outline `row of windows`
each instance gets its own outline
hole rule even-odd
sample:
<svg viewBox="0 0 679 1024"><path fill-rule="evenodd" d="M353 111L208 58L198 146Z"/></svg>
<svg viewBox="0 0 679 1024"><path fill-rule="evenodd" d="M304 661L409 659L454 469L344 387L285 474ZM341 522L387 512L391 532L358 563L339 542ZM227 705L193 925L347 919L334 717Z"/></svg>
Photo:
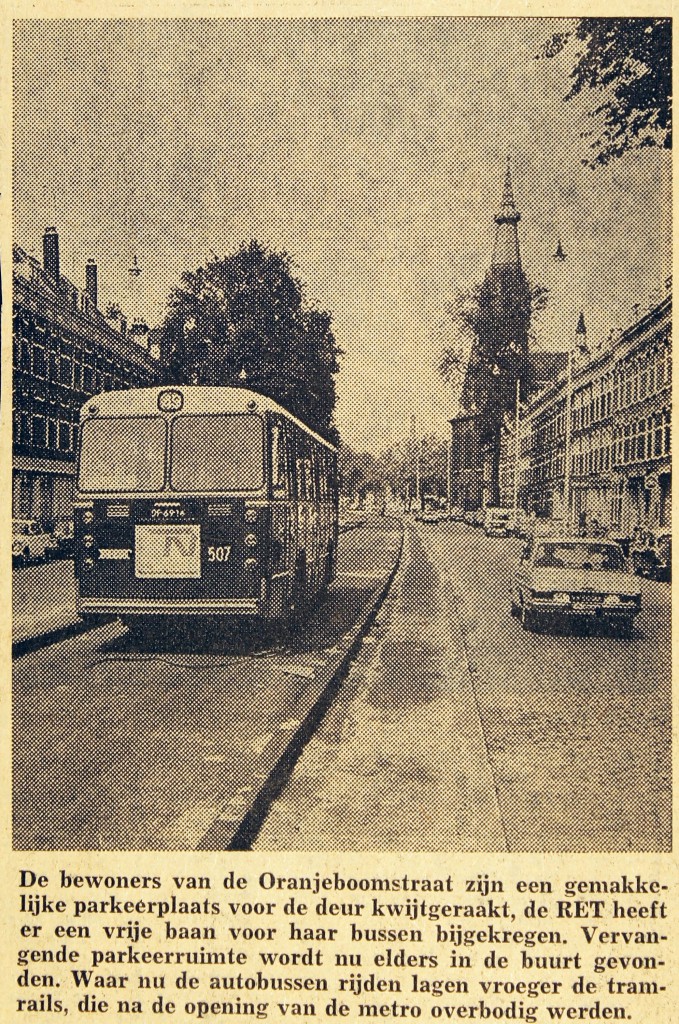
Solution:
<svg viewBox="0 0 679 1024"><path fill-rule="evenodd" d="M614 433L613 445L614 463L620 465L662 457L669 454L671 449L671 415L667 408L660 413L639 419L617 429Z"/></svg>
<svg viewBox="0 0 679 1024"><path fill-rule="evenodd" d="M150 383L148 374L128 360L115 361L111 355L95 349L92 342L79 339L73 341L40 329L22 321L14 335L13 353L15 370L22 370L38 379L57 383L93 394L100 391L139 386Z"/></svg>
<svg viewBox="0 0 679 1024"><path fill-rule="evenodd" d="M651 460L669 455L671 448L671 416L669 408L659 413L642 418L615 429L612 435L591 437L572 454L571 471L575 476L591 475L609 471L612 467ZM535 483L563 476L564 468L564 454L554 452L544 456L524 473L524 482Z"/></svg>
<svg viewBox="0 0 679 1024"><path fill-rule="evenodd" d="M595 474L608 471L611 467L611 446L609 442L608 444L599 444L584 452L578 452L573 455L572 460L572 473L577 476Z"/></svg>
<svg viewBox="0 0 679 1024"><path fill-rule="evenodd" d="M564 437L566 420L565 407L565 401L560 401L557 407L539 420L531 435L524 437L521 442L522 454L528 454L533 447L545 448L559 438Z"/></svg>
<svg viewBox="0 0 679 1024"><path fill-rule="evenodd" d="M572 428L576 430L582 429L665 389L671 382L671 364L669 338L659 345L627 358L605 375L575 392L573 400Z"/></svg>
<svg viewBox="0 0 679 1024"><path fill-rule="evenodd" d="M273 486L275 494L282 497L324 501L335 499L337 485L335 457L332 451L318 444L287 420L276 420L271 422L271 453Z"/></svg>
<svg viewBox="0 0 679 1024"><path fill-rule="evenodd" d="M671 364L670 341L668 336L654 347L627 358L597 380L577 389L574 394L571 415L571 426L574 431L582 430L669 387L671 383ZM543 447L564 436L565 431L565 400L562 399L554 408L545 412L536 420L531 435L522 438L522 454L528 455L533 447Z"/></svg>
<svg viewBox="0 0 679 1024"><path fill-rule="evenodd" d="M522 483L532 485L564 476L565 458L563 452L558 453L552 453L531 466L522 473Z"/></svg>
<svg viewBox="0 0 679 1024"><path fill-rule="evenodd" d="M66 419L51 415L31 414L24 411L15 413L13 424L14 443L57 452L70 453L75 450L77 425Z"/></svg>

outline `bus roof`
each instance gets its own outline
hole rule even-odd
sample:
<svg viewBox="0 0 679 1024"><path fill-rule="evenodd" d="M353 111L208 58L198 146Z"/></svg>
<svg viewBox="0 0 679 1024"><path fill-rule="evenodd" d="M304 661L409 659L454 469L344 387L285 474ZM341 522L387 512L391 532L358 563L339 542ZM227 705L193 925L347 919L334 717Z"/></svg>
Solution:
<svg viewBox="0 0 679 1024"><path fill-rule="evenodd" d="M293 422L316 441L332 451L336 451L335 446L317 433L283 407L270 398L247 388L222 386L166 385L162 386L102 392L89 398L80 411L81 422L93 416L138 416L149 415L172 416L177 413L159 411L158 396L164 392L179 392L182 396L181 414L251 413L260 412L274 412Z"/></svg>

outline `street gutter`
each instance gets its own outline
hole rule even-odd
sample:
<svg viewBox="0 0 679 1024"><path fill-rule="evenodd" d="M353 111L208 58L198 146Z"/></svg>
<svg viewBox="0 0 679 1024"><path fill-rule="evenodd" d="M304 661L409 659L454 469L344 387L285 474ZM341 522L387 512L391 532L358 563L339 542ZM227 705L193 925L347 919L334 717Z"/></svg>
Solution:
<svg viewBox="0 0 679 1024"><path fill-rule="evenodd" d="M77 636L99 627L112 620L111 618L103 618L93 622L79 619L51 629L39 634L22 638L12 642L12 660L16 659L51 645Z"/></svg>

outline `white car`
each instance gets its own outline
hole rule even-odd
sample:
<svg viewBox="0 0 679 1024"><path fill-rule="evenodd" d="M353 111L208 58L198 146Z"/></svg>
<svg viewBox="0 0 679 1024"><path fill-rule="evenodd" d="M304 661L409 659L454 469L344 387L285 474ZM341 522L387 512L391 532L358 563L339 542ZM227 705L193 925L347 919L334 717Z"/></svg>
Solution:
<svg viewBox="0 0 679 1024"><path fill-rule="evenodd" d="M622 550L618 544L607 540L569 536L538 536L526 543L512 584L511 607L513 615L520 615L523 628L530 629L549 621L597 622L616 628L624 634L629 634L641 606L641 590L637 579L626 568Z"/></svg>
<svg viewBox="0 0 679 1024"><path fill-rule="evenodd" d="M30 519L12 519L12 556L14 564L24 565L30 562L42 561L54 554L56 550L56 541L52 534L48 532L38 520Z"/></svg>

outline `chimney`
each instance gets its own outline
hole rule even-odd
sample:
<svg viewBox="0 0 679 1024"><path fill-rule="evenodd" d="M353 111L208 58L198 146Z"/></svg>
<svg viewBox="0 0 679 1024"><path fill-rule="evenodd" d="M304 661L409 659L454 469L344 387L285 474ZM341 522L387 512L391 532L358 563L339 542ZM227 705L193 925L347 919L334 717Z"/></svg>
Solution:
<svg viewBox="0 0 679 1024"><path fill-rule="evenodd" d="M127 318L121 314L120 319L120 333L124 338L127 334Z"/></svg>
<svg viewBox="0 0 679 1024"><path fill-rule="evenodd" d="M89 258L86 263L86 283L85 290L91 301L95 309L97 308L98 286L97 279L97 266L93 259Z"/></svg>
<svg viewBox="0 0 679 1024"><path fill-rule="evenodd" d="M43 237L43 263L46 274L58 285L60 278L59 251L59 237L55 227L46 227Z"/></svg>

